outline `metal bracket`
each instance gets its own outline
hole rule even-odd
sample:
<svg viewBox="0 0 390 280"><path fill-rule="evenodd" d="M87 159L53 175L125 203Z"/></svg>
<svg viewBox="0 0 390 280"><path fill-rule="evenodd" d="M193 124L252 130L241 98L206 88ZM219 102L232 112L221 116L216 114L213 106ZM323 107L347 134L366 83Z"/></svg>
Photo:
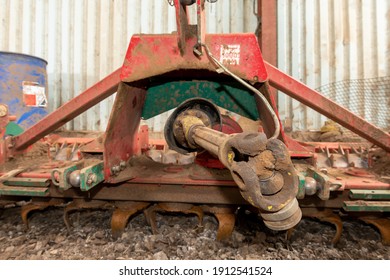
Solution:
<svg viewBox="0 0 390 280"><path fill-rule="evenodd" d="M104 165L103 161L100 161L99 163L91 165L80 170L80 189L83 191L87 191L91 189L100 183L104 181Z"/></svg>
<svg viewBox="0 0 390 280"><path fill-rule="evenodd" d="M303 199L305 196L305 180L306 174L301 172L297 172L299 184L298 185L298 192L296 198L299 199Z"/></svg>
<svg viewBox="0 0 390 280"><path fill-rule="evenodd" d="M60 189L65 190L72 188L72 186L68 180L70 174L74 171L80 169L83 165L83 161L82 161L75 164L67 167L61 168L53 169L51 173L51 179L54 185L58 186Z"/></svg>
<svg viewBox="0 0 390 280"><path fill-rule="evenodd" d="M0 177L0 195L9 196L48 196L48 190L47 186L49 185L49 179L29 178L16 178L17 175L26 169L16 169L7 173Z"/></svg>
<svg viewBox="0 0 390 280"><path fill-rule="evenodd" d="M349 197L352 199L374 200L390 200L390 190L374 190L366 189L368 190L356 189L352 189L349 193Z"/></svg>
<svg viewBox="0 0 390 280"><path fill-rule="evenodd" d="M342 187L343 186L343 182L332 179L324 173L314 169L310 168L308 168L307 172L307 176L314 178L317 181L318 185L317 196L322 200L329 200L330 196L330 191L334 191Z"/></svg>

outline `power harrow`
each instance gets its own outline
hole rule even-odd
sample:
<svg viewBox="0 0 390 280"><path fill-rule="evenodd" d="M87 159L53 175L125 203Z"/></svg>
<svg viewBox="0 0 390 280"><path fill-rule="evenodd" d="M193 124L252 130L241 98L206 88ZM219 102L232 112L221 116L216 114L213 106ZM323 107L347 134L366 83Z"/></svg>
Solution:
<svg viewBox="0 0 390 280"><path fill-rule="evenodd" d="M333 224L337 230L332 242L337 244L342 232L342 217L355 217L378 228L384 244L390 244L390 184L387 178L370 173L367 168L372 164L372 151L374 145L389 153L390 149L390 135L289 76L263 60L255 34L205 34L204 0L184 1L174 0L178 32L167 35L136 35L132 38L122 67L62 106L34 125L18 135L4 137L1 141L0 157L1 161L0 196L2 205L28 200L21 208L22 221L28 226L29 212L59 206L64 207L64 222L69 229L72 225L69 216L72 212L87 209L109 209L113 211L111 222L112 234L117 237L121 235L131 217L142 211L155 234L158 230L155 214L171 212L196 215L201 225L204 214L214 215L219 223L217 239L228 239L234 228L238 209L245 209L254 213L272 230L285 231L290 235L303 217L310 217ZM269 89L269 85L285 93L356 133L369 141L360 143L307 143L297 142L284 133L280 123L274 98ZM64 124L117 91L106 132L96 137L61 137L52 133ZM167 121L164 132L165 139L150 139L147 125L141 125L141 119L148 119L175 108ZM196 3L197 25L189 25L188 6ZM0 119L0 131L4 130L10 118L5 110ZM254 120L255 125L243 129L239 124L239 118ZM37 146L47 149L44 157L31 155Z"/></svg>

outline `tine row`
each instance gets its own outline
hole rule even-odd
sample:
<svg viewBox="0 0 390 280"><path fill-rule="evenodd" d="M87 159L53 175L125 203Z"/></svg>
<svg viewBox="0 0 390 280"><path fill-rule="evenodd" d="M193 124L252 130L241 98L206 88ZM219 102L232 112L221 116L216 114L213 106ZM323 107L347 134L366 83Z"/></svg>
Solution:
<svg viewBox="0 0 390 280"><path fill-rule="evenodd" d="M201 227L205 213L214 215L218 222L217 240L224 240L229 239L235 227L237 207L197 205L182 203L163 203L135 202L113 202L93 200L76 199L65 205L63 219L69 231L72 225L69 215L75 211L105 209L113 209L111 221L111 229L113 237L118 238L122 235L129 221L129 219L138 213L143 212L147 222L150 226L153 234L158 234L158 229L156 219L156 214L161 213L180 213L188 215L196 215L198 219L198 226ZM309 208L302 208L303 217L316 219L322 222L328 223L334 226L336 230L333 238L330 244L335 245L339 242L343 229L343 223L338 213L331 209ZM40 211L50 207L55 207L64 206L66 202L62 199L51 199L46 201L34 201L21 207L21 213L22 219L28 230L29 226L28 217L32 211ZM390 219L382 216L358 216L357 218L375 227L380 231L383 245L390 245ZM294 232L294 227L286 232L287 239L291 238Z"/></svg>
<svg viewBox="0 0 390 280"><path fill-rule="evenodd" d="M368 168L368 161L367 159L369 150L364 148L362 145L357 148L353 146L349 147L346 147L339 144L337 148L335 147L330 147L327 145L319 147L319 154L317 154L317 167L320 168L328 167L337 168L355 167L362 168Z"/></svg>

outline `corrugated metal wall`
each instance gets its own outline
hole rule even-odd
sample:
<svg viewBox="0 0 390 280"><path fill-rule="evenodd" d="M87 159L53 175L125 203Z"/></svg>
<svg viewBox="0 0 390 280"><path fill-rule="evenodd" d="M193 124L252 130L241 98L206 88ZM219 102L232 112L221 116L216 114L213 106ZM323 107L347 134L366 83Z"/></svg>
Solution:
<svg viewBox="0 0 390 280"><path fill-rule="evenodd" d="M384 0L278 0L278 41L279 45L278 62L278 67L313 88L319 87L334 82L353 79L364 79L377 77L390 76L390 1ZM282 119L287 118L293 119L293 130L312 129L317 129L321 127L324 121L323 117L283 94L279 95L279 109ZM357 113L374 122L377 120L374 114L375 109L363 105L369 100L377 98L374 91L371 95L367 92L358 99L363 110L353 110ZM338 92L332 97L338 102L349 94L348 90L343 92ZM387 105L379 102L379 106L388 111ZM389 124L382 120L380 125L385 127ZM357 98L355 95L347 98Z"/></svg>
<svg viewBox="0 0 390 280"><path fill-rule="evenodd" d="M49 90L50 109L54 109L119 67L122 63L131 35L135 33L169 33L176 29L174 8L169 6L166 0L0 0L0 50L25 53L41 57L48 61ZM384 76L390 76L390 0L278 0L278 35L279 47L278 52L279 68L315 88L330 83L343 80ZM258 23L253 11L253 0L220 0L214 4L207 3L207 30L211 33L254 32ZM322 125L324 118L280 93L279 109L282 119L289 118L293 120L293 129L318 129ZM113 98L109 98L68 124L66 129L89 130L105 130L113 102ZM166 115L148 122L156 130L162 130Z"/></svg>
<svg viewBox="0 0 390 280"><path fill-rule="evenodd" d="M20 52L41 57L48 61L49 104L50 109L54 109L121 66L132 34L139 33L169 33L176 30L175 11L174 7L168 6L168 0L46 0L0 0L0 51ZM221 0L214 4L207 3L208 9L207 31L211 33L254 32L256 27L257 21L253 13L253 1ZM113 102L113 96L97 105L67 125L66 129L87 130L105 130ZM148 123L157 130L162 129L165 115Z"/></svg>

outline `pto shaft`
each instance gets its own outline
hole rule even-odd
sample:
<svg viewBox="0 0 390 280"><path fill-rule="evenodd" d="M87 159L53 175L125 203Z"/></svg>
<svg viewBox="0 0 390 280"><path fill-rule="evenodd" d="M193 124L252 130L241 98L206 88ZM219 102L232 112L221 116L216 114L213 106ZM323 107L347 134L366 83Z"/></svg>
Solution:
<svg viewBox="0 0 390 280"><path fill-rule="evenodd" d="M258 209L266 225L273 230L285 230L293 227L300 221L302 214L297 201L296 196L298 189L298 179L285 144L276 139L267 139L265 133L250 133L246 132L234 134L226 134L212 129L212 120L208 117L210 108L215 108L212 104L204 111L198 106L188 106L187 102L185 107L179 106L168 121L169 128L165 130L172 134L176 144L187 151L206 150L220 160L225 167L229 169L234 180L238 186L243 197L250 204Z"/></svg>

